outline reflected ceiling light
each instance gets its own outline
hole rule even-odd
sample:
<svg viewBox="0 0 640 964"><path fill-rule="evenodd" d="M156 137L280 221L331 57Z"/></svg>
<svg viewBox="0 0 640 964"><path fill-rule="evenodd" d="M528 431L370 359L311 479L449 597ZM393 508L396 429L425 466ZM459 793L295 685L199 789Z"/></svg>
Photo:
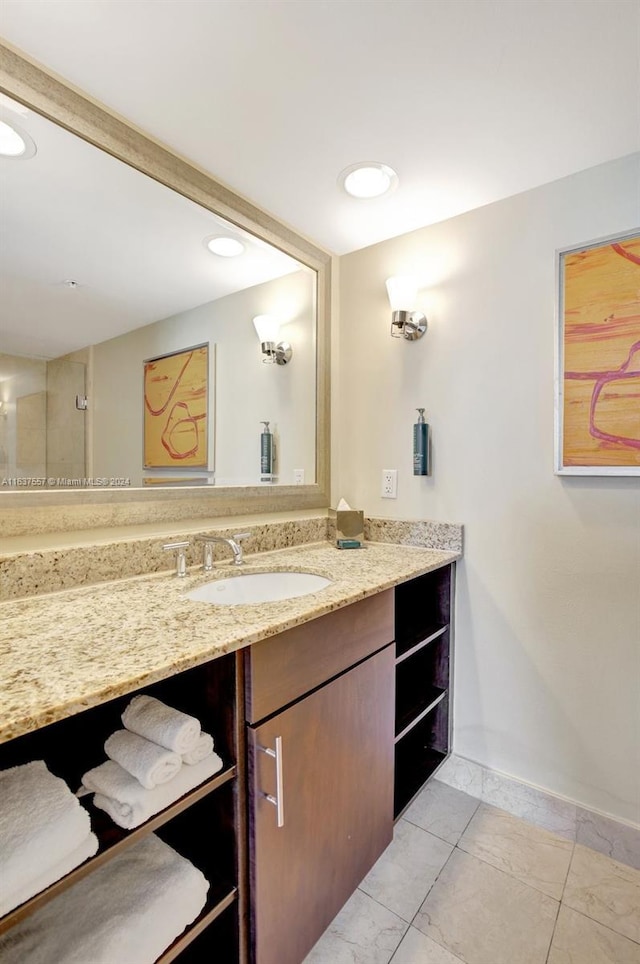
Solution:
<svg viewBox="0 0 640 964"><path fill-rule="evenodd" d="M35 155L36 151L36 147L35 143L29 135L15 124L11 124L4 120L0 120L0 155L12 159L27 159Z"/></svg>
<svg viewBox="0 0 640 964"><path fill-rule="evenodd" d="M234 257L243 254L245 250L245 245L237 239L226 236L219 236L205 239L206 246L212 253L222 257Z"/></svg>
<svg viewBox="0 0 640 964"><path fill-rule="evenodd" d="M417 340L423 336L427 328L427 317L422 313L414 310L417 299L418 284L415 278L411 276L395 276L386 280L387 291L392 312L391 335L395 337L402 337L408 340Z"/></svg>
<svg viewBox="0 0 640 964"><path fill-rule="evenodd" d="M264 364L272 364L285 365L291 360L292 354L291 345L285 342L278 342L280 323L279 319L268 315L260 315L253 318L253 323L260 342L262 352L265 357L262 359Z"/></svg>
<svg viewBox="0 0 640 964"><path fill-rule="evenodd" d="M351 196L360 199L373 199L392 192L396 189L398 182L398 177L395 171L387 165L377 162L363 162L346 168L339 176L338 182L345 192Z"/></svg>

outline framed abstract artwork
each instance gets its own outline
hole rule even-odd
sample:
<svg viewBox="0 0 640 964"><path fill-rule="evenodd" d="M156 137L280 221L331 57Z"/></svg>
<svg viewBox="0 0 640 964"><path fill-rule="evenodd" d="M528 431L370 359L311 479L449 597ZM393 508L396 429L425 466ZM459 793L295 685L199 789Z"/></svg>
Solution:
<svg viewBox="0 0 640 964"><path fill-rule="evenodd" d="M209 372L209 345L205 344L144 361L144 468L193 467L206 468L208 464Z"/></svg>
<svg viewBox="0 0 640 964"><path fill-rule="evenodd" d="M640 233L640 229L625 234L602 239L558 252L557 272L558 280L556 402L556 473L566 475L640 475Z"/></svg>

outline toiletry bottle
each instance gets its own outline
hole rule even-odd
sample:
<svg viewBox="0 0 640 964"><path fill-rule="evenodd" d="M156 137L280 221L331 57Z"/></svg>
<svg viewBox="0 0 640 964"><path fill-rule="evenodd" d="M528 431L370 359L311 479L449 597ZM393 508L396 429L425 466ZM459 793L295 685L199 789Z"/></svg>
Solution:
<svg viewBox="0 0 640 964"><path fill-rule="evenodd" d="M265 426L260 438L261 439L260 482L272 482L273 478L274 446L273 448L273 435L269 428L269 421L264 421L260 423Z"/></svg>
<svg viewBox="0 0 640 964"><path fill-rule="evenodd" d="M419 476L425 476L429 474L429 427L424 418L424 408L417 408L419 414L417 422L413 425L413 474Z"/></svg>

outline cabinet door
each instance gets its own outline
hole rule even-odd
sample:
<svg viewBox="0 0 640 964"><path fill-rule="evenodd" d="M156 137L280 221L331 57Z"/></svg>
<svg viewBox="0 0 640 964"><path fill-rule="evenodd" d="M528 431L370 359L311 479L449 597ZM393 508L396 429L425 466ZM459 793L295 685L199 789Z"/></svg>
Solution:
<svg viewBox="0 0 640 964"><path fill-rule="evenodd" d="M249 729L248 741L251 796L250 802L252 937L256 964L299 964L391 840L393 829L394 648L389 646L258 727ZM278 826L278 809L264 794L277 797L279 783L282 826ZM274 749L278 745L279 761L258 748Z"/></svg>

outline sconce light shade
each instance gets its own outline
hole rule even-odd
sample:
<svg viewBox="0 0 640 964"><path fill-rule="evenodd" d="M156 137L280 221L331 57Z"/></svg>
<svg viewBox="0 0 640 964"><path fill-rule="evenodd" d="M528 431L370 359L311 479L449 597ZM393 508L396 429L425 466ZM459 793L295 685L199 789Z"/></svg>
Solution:
<svg viewBox="0 0 640 964"><path fill-rule="evenodd" d="M280 323L278 319L269 315L260 315L253 318L253 323L260 342L276 342L278 338Z"/></svg>
<svg viewBox="0 0 640 964"><path fill-rule="evenodd" d="M413 310L417 299L417 282L415 278L411 276L395 276L387 279L386 284L390 305L393 311L402 310Z"/></svg>
<svg viewBox="0 0 640 964"><path fill-rule="evenodd" d="M427 326L427 320L424 314L414 310L417 297L418 286L415 278L410 276L394 276L386 280L387 291L392 312L391 335L395 337L402 337L408 340L417 340L425 333Z"/></svg>
<svg viewBox="0 0 640 964"><path fill-rule="evenodd" d="M272 364L285 365L292 359L292 347L287 343L277 341L281 322L277 318L267 315L255 316L253 322L256 332L261 343L264 364Z"/></svg>

